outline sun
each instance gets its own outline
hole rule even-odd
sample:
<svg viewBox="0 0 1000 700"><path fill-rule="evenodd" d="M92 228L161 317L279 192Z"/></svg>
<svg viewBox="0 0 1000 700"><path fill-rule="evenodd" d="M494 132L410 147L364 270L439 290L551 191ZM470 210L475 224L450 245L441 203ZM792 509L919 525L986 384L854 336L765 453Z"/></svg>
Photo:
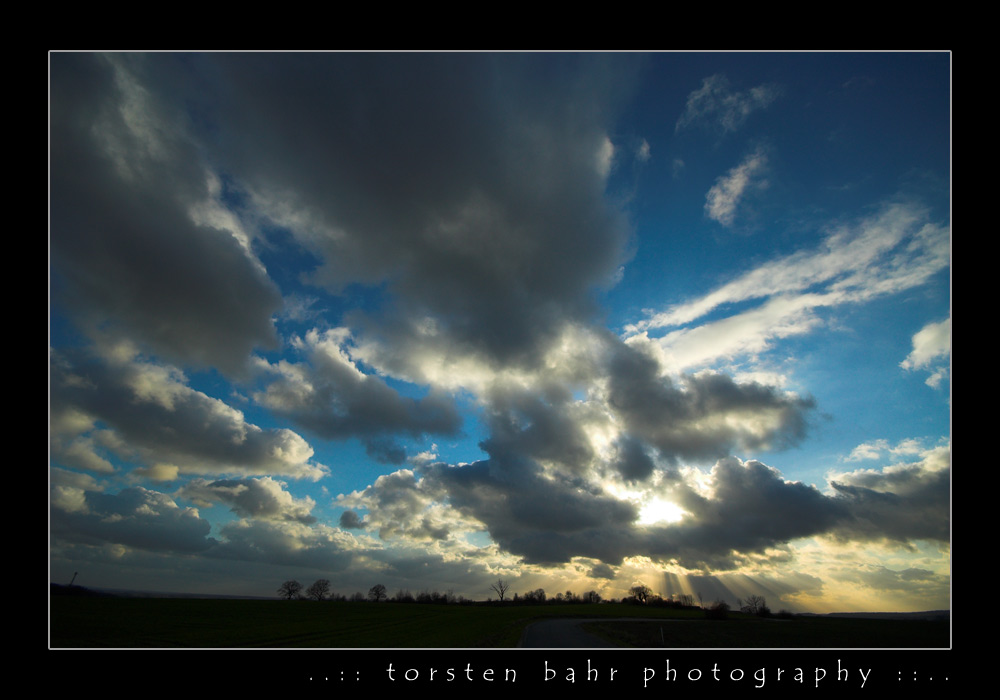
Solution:
<svg viewBox="0 0 1000 700"><path fill-rule="evenodd" d="M660 523L671 523L678 522L683 519L684 511L673 502L657 498L652 498L641 508L639 516L638 523L646 525Z"/></svg>

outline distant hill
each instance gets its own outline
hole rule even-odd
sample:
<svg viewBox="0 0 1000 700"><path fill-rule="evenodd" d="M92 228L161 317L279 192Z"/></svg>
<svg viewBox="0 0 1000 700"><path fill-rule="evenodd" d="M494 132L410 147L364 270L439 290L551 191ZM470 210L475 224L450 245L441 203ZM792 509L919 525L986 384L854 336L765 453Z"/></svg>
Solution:
<svg viewBox="0 0 1000 700"><path fill-rule="evenodd" d="M110 593L94 591L84 587L76 585L65 585L50 583L50 595L71 596L104 597L114 597Z"/></svg>
<svg viewBox="0 0 1000 700"><path fill-rule="evenodd" d="M863 619L904 620L946 620L950 618L950 611L946 610L937 610L933 611L909 612L840 612L824 614L806 613L800 613L801 616L846 618Z"/></svg>
<svg viewBox="0 0 1000 700"><path fill-rule="evenodd" d="M187 599L233 599L256 600L278 600L275 597L187 593L128 590L122 589L90 589L77 585L68 586L50 583L50 595L66 595L123 598L141 598L164 599L180 598Z"/></svg>

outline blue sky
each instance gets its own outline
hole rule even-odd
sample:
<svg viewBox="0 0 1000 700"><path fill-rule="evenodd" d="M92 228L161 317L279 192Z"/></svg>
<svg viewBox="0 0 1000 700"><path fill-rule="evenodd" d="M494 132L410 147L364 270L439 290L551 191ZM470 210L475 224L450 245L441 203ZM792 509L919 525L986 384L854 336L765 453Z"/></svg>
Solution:
<svg viewBox="0 0 1000 700"><path fill-rule="evenodd" d="M924 610L950 607L950 55L946 53L322 54L53 53L50 57L50 563L52 581L163 591L272 595L282 581L328 579L336 592L440 590L483 600L498 577L513 591L597 591L608 599L644 582L663 596L690 594L708 601L763 593L774 610Z"/></svg>

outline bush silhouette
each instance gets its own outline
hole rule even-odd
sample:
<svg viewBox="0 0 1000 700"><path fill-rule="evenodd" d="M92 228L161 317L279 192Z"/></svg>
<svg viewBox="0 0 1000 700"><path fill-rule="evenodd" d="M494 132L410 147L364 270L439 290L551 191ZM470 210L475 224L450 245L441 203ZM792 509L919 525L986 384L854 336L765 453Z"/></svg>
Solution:
<svg viewBox="0 0 1000 700"><path fill-rule="evenodd" d="M730 607L724 600L716 600L710 607L705 610L706 617L709 619L727 619Z"/></svg>

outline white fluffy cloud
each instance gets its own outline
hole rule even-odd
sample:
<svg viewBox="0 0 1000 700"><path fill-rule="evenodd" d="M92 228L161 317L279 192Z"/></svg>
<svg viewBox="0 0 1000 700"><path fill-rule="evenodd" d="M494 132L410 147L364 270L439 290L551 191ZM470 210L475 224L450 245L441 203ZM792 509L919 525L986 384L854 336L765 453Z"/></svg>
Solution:
<svg viewBox="0 0 1000 700"><path fill-rule="evenodd" d="M269 477L261 478L227 479L210 482L204 479L195 479L187 483L178 491L178 495L188 499L206 508L216 502L229 505L234 513L240 516L280 521L293 521L307 524L315 522L316 518L310 514L316 503L309 496L296 500L285 488L284 484Z"/></svg>
<svg viewBox="0 0 1000 700"><path fill-rule="evenodd" d="M951 344L951 318L940 322L928 324L912 337L913 350L899 365L905 370L928 369L933 370L931 376L925 381L929 386L937 387L947 375L948 369L944 364L950 360Z"/></svg>
<svg viewBox="0 0 1000 700"><path fill-rule="evenodd" d="M326 467L311 461L314 449L299 435L288 429L263 429L245 420L242 412L187 385L185 375L173 367L155 364L117 348L101 357L54 353L51 376L53 414L85 416L87 420L77 420L79 431L72 439L64 432L53 434L55 456L69 455L71 465L84 468L88 462L73 458L73 445L93 445L97 439L105 446L105 452L163 473L202 474L269 474L316 480L326 473ZM101 471L107 471L108 460L92 455ZM95 432L89 427L99 424L107 427Z"/></svg>

